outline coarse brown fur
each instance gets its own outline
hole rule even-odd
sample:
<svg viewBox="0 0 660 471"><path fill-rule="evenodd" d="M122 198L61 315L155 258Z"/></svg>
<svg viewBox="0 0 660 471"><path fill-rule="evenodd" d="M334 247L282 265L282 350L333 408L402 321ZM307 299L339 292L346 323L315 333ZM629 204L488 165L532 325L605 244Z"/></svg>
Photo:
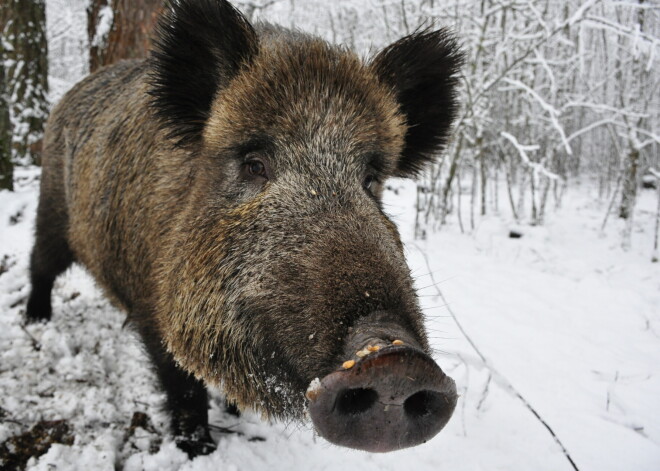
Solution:
<svg viewBox="0 0 660 471"><path fill-rule="evenodd" d="M379 201L383 181L390 175L412 175L444 145L455 109L454 86L460 55L445 32L423 32L395 44L367 64L350 51L308 36L261 24L256 31L224 1L188 0L173 4L160 23L156 48L150 60L119 63L87 78L70 91L52 113L45 138L42 185L32 266L33 290L27 315L33 319L50 317L50 290L53 278L74 260L84 265L141 334L156 365L173 409L190 407L185 388L192 389L198 403L205 394L202 382L223 387L229 400L276 417L299 418L304 410L304 390L311 379L327 374L337 366L347 333L357 319L377 311L387 311L428 350L422 319L396 228L382 212ZM437 98L426 114L409 110L414 90ZM246 161L256 155L268 170L268 179L245 175ZM205 401L194 413L192 430L175 416L175 430L192 434L196 423L205 427ZM436 53L433 57L409 58L415 44ZM371 188L364 188L365 174L377 178Z"/></svg>

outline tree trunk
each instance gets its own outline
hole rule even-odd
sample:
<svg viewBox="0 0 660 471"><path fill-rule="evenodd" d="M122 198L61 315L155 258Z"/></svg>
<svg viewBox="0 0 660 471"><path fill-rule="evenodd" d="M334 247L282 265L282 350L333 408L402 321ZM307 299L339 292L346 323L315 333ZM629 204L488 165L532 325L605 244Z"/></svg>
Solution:
<svg viewBox="0 0 660 471"><path fill-rule="evenodd" d="M619 217L625 219L629 218L634 208L637 194L637 184L640 152L636 149L631 149L626 159L624 171L621 204L619 210Z"/></svg>
<svg viewBox="0 0 660 471"><path fill-rule="evenodd" d="M4 189L13 190L13 166L11 158L11 125L9 117L9 109L7 93L5 85L5 71L4 60L5 56L3 34L0 35L0 190ZM5 2L0 5L0 33L4 31L9 11L9 7Z"/></svg>
<svg viewBox="0 0 660 471"><path fill-rule="evenodd" d="M90 47L90 72L94 72L101 67L112 64L122 59L146 58L150 45L151 34L159 13L163 7L163 0L91 0L90 4L87 9L88 19L88 35Z"/></svg>
<svg viewBox="0 0 660 471"><path fill-rule="evenodd" d="M635 142L639 140L637 133L628 122L628 119L625 119L628 129L628 136L630 150L626 158L624 169L621 204L619 210L619 218L631 220L635 205L637 196L638 176L640 161L640 151ZM644 67L638 57L633 57L632 67L628 66L627 71L632 73L639 81L638 87L643 87ZM640 8L637 13L637 22L640 32L644 32L644 9ZM624 98L626 95L622 89L619 96L621 108L626 108L626 102ZM634 127L641 128L643 119L639 117ZM636 84L628 83L626 89L633 88ZM638 0L639 5L643 4L645 0ZM631 227L631 224L627 224L626 228ZM626 237L630 238L629 232ZM624 246L628 243L624 241ZM623 71L620 76L623 77Z"/></svg>
<svg viewBox="0 0 660 471"><path fill-rule="evenodd" d="M654 238L654 242L652 258L653 263L658 263L658 245L660 229L660 173L655 171L651 170L655 178L657 189L657 204L655 224Z"/></svg>
<svg viewBox="0 0 660 471"><path fill-rule="evenodd" d="M481 207L480 212L481 216L485 216L487 211L486 209L487 193L487 175L486 160L485 151L482 149L480 149L479 154L480 178L480 187ZM479 146L481 147L483 143L479 142ZM478 140L481 141L481 138Z"/></svg>
<svg viewBox="0 0 660 471"><path fill-rule="evenodd" d="M447 209L448 205L448 198L453 180L457 172L460 163L463 140L463 136L461 134L458 139L459 139L454 152L446 180L442 189L442 202L441 200L442 207L441 224L445 224L448 211Z"/></svg>
<svg viewBox="0 0 660 471"><path fill-rule="evenodd" d="M40 163L40 157L44 125L48 115L49 106L47 101L48 85L48 54L45 30L45 0L13 0L3 2L3 16L8 13L6 20L3 24L3 36L5 44L6 71L5 69L6 89L10 98L10 115L13 131L12 144L13 161L27 164Z"/></svg>

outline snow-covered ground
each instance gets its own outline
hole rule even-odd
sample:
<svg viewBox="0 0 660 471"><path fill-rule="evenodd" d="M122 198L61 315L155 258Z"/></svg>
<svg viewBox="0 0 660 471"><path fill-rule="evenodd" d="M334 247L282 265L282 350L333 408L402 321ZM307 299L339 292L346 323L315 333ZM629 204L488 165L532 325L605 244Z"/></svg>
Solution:
<svg viewBox="0 0 660 471"><path fill-rule="evenodd" d="M29 287L27 270L38 190L39 169L16 169L16 193L0 192L0 457L9 438L24 434L41 421L64 420L68 427L65 444L53 444L45 455L29 460L27 469L42 470L273 470L346 470L558 471L574 469L565 452L580 471L656 471L660 469L660 264L650 264L655 193L642 190L636 212L631 251L621 250L621 222L611 217L604 235L599 231L605 209L590 185L572 185L559 210L549 210L544 227L521 226L522 239L508 238L511 221L507 211L478 220L475 232L462 235L452 215L448 226L422 240L413 240L414 183L397 181L386 195L387 210L399 225L420 294L438 363L457 383L461 395L456 412L445 430L425 445L380 456L336 447L315 436L309 424L265 423L249 411L239 419L225 413L221 395L213 394L211 420L219 450L191 461L173 445L161 407L164 400L137 339L123 324L125 316L110 305L81 267L74 267L58 279L53 295L54 319L48 324L24 326L22 316ZM86 72L87 52L85 0L47 0L51 97L53 103ZM286 1L269 12L269 21L308 26L316 33L340 42L352 42L316 25L320 18L316 9L297 8L294 16ZM385 43L394 39L366 34L357 38L354 47L362 51L376 39Z"/></svg>
<svg viewBox="0 0 660 471"><path fill-rule="evenodd" d="M557 441L527 406L533 408L554 432L580 471L660 470L660 265L650 263L655 193L643 190L636 212L631 251L621 251L618 221L611 219L604 236L599 232L604 210L586 185L568 191L562 209L550 211L544 227L522 227L522 239L508 239L509 223L506 214L484 218L472 234L463 235L453 223L423 241L413 240L414 186L408 182L394 182L399 194L387 192L387 209L400 227L425 310L437 362L456 380L461 395L456 412L445 430L424 446L382 455L337 448L315 436L309 424L265 423L249 412L238 419L223 412L221 396L214 395L211 417L219 450L191 461L175 447L165 425L166 417L160 410L164 397L154 386L154 378L136 338L123 325L124 315L109 305L84 270L75 266L58 279L54 292L54 319L48 324L23 326L24 300L28 292L28 261L38 189L38 169L18 169L16 193L0 192L0 442L29 430L37 421L66 419L74 444L53 444L45 455L29 461L27 469L44 470L262 470L459 470L556 471L573 469ZM150 420L130 423L136 412L146 413Z"/></svg>

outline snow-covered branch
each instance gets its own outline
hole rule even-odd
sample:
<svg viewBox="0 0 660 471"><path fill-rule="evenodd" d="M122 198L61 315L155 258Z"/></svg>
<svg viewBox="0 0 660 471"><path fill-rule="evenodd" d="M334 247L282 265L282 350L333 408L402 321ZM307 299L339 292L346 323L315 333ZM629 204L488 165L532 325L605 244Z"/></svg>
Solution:
<svg viewBox="0 0 660 471"><path fill-rule="evenodd" d="M556 108L555 108L541 97L537 92L520 81L507 78L504 78L503 81L511 85L524 91L532 97L548 114L551 121L552 125L559 135L566 151L570 155L572 154L572 150L570 146L569 141L566 137L564 130L558 120L559 113Z"/></svg>
<svg viewBox="0 0 660 471"><path fill-rule="evenodd" d="M552 180L560 180L561 177L547 170L542 164L532 161L527 154L527 152L536 151L541 147L537 145L521 145L514 136L506 132L501 132L500 135L509 141L517 151L523 163L530 168L536 174L540 173Z"/></svg>

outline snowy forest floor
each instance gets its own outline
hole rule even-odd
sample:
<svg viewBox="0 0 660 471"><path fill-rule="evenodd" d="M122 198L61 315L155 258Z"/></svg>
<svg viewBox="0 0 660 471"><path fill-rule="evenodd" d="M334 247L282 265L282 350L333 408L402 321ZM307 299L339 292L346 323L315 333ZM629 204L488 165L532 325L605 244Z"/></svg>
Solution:
<svg viewBox="0 0 660 471"><path fill-rule="evenodd" d="M604 234L599 234L605 206L597 203L589 184L570 189L561 209L549 211L545 227L522 227L523 238L508 239L510 224L505 215L482 218L473 233L462 235L453 222L423 241L413 239L414 183L396 181L397 193L387 192L387 211L399 225L420 294L438 363L457 383L461 395L454 417L439 436L419 447L383 455L340 449L315 436L309 424L265 423L248 411L239 419L225 413L221 396L213 393L211 416L218 451L191 461L173 445L162 410L164 396L154 385L154 377L138 342L129 329L122 327L124 315L109 304L83 269L75 266L58 279L53 294L54 317L51 323L25 326L22 317L28 292L28 263L38 191L39 169L17 169L15 193L0 192L0 456L19 461L55 442L45 454L27 461L27 470L262 470L459 470L556 471L573 469L556 440L525 404L525 400L555 433L580 471L660 470L660 266L650 262L656 193L643 190L636 210L631 251L620 250L621 222L612 217Z"/></svg>

